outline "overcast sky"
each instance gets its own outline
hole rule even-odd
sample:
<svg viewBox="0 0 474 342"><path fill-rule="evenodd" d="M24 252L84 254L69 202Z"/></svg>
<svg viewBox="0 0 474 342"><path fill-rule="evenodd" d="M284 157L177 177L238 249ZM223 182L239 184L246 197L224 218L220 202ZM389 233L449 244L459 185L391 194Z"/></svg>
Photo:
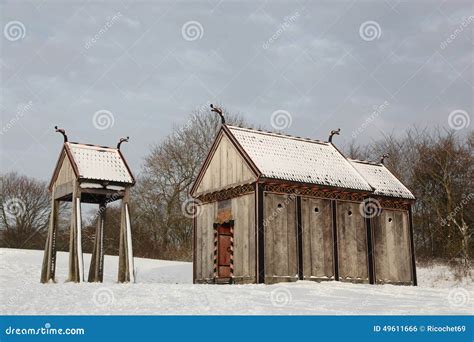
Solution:
<svg viewBox="0 0 474 342"><path fill-rule="evenodd" d="M3 172L13 170L46 180L50 177L63 141L54 131L53 125L64 127L72 141L114 146L121 136L131 135L131 142L122 148L134 172L138 173L150 145L160 141L177 125L184 124L190 112L211 102L222 103L229 111L241 113L250 123L272 129L281 129L290 134L327 140L329 130L340 127L343 132L334 140L340 147L353 139L362 144L390 133L400 135L411 125L440 125L465 130L472 129L473 97L473 1L264 1L210 1L177 2L155 1L3 1L1 5L1 160Z"/></svg>

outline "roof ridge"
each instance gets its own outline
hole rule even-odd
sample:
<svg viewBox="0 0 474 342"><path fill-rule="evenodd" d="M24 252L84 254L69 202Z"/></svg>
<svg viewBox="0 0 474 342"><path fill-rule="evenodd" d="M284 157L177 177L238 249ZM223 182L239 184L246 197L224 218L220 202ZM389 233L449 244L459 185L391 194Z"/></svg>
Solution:
<svg viewBox="0 0 474 342"><path fill-rule="evenodd" d="M376 166L385 166L381 163L378 163L373 161L360 159L352 158L345 157L349 160L349 161L354 162L360 163L373 165Z"/></svg>
<svg viewBox="0 0 474 342"><path fill-rule="evenodd" d="M310 138L306 137L296 136L284 133L274 132L264 130L245 127L232 125L225 125L230 129L234 129L250 131L258 134L269 135L285 138L297 140L308 142L312 142L322 144L329 144L329 142L317 139Z"/></svg>
<svg viewBox="0 0 474 342"><path fill-rule="evenodd" d="M85 146L90 147L104 148L114 150L119 150L115 147L105 146L103 145L91 144L76 142L69 141L65 143L67 143L77 145L81 145Z"/></svg>

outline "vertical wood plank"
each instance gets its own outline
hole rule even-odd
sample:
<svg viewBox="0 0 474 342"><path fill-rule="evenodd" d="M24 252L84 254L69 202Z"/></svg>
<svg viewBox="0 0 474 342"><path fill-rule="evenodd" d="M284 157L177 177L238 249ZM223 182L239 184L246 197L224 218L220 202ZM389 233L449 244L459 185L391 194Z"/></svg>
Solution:
<svg viewBox="0 0 474 342"><path fill-rule="evenodd" d="M222 141L222 145L220 151L220 167L218 171L219 176L219 188L221 188L228 184L227 179L227 172L228 174L227 165L227 152L229 148L229 144L227 139L223 139Z"/></svg>
<svg viewBox="0 0 474 342"><path fill-rule="evenodd" d="M287 217L286 225L287 235L286 246L288 257L287 261L288 265L288 269L285 276L298 276L298 259L297 248L296 211L296 202L294 197L290 196L285 196L286 209Z"/></svg>
<svg viewBox="0 0 474 342"><path fill-rule="evenodd" d="M274 267L275 260L274 253L274 233L275 219L272 215L274 206L274 199L271 194L264 193L264 218L265 226L264 224L265 234L265 276L275 276Z"/></svg>
<svg viewBox="0 0 474 342"><path fill-rule="evenodd" d="M255 215L256 207L255 198L254 194L251 193L249 203L250 201L249 223L249 233L248 237L249 249L249 261L248 259L249 267L249 277L256 277L255 270L256 261L255 257L256 251L255 242L256 244L255 235L256 218Z"/></svg>
<svg viewBox="0 0 474 342"><path fill-rule="evenodd" d="M202 234L203 218L203 214L202 216L203 210L202 205L199 204L197 209L200 214L195 219L196 224L195 231L196 236L195 237L196 242L195 251L195 264L196 280L200 281L201 280L203 279L202 274Z"/></svg>
<svg viewBox="0 0 474 342"><path fill-rule="evenodd" d="M241 200L242 212L240 216L240 220L242 221L242 225L240 234L241 240L241 251L242 255L241 262L242 263L241 270L241 276L249 277L249 231L251 226L249 218L250 218L250 212L254 211L250 206L250 201L253 196L251 195L248 195L240 197Z"/></svg>
<svg viewBox="0 0 474 342"><path fill-rule="evenodd" d="M274 223L273 227L274 231L274 255L275 259L274 266L274 274L278 276L283 276L288 275L288 261L287 248L288 244L287 229L287 211L284 207L284 203L282 203L284 200L283 196L275 195L273 194L269 196L275 197L274 198L275 207L271 210L276 210L277 214ZM277 207L280 205L282 207Z"/></svg>
<svg viewBox="0 0 474 342"><path fill-rule="evenodd" d="M131 222L129 212L129 190L128 187L125 191L125 195L122 199L121 212L120 235L119 254L119 263L118 282L134 282L135 280L132 243Z"/></svg>
<svg viewBox="0 0 474 342"><path fill-rule="evenodd" d="M400 226L401 232L400 236L401 240L400 243L400 247L404 252L402 261L400 262L401 266L401 277L400 277L403 282L411 282L411 262L410 243L409 228L409 224L408 213L405 211L399 213L400 219Z"/></svg>
<svg viewBox="0 0 474 342"><path fill-rule="evenodd" d="M312 251L311 244L311 229L310 204L310 200L304 196L301 201L302 205L302 221L303 243L303 274L305 278L311 277L312 273L311 255Z"/></svg>
<svg viewBox="0 0 474 342"><path fill-rule="evenodd" d="M211 213L210 206L212 204L205 204L203 206L204 212L201 214L205 217L204 222L202 229L203 229L202 234L202 247L203 251L202 255L203 259L202 261L203 273L203 278L206 279L211 277L209 270L210 267L209 262L209 240L210 230L209 226L211 221L210 217Z"/></svg>
<svg viewBox="0 0 474 342"><path fill-rule="evenodd" d="M257 283L265 283L265 278L267 273L265 267L265 258L267 254L265 249L266 245L266 238L265 234L266 230L265 225L265 208L267 199L264 195L264 188L262 184L256 183L255 186L256 195L255 199L256 211L256 257L257 258L256 269Z"/></svg>
<svg viewBox="0 0 474 342"><path fill-rule="evenodd" d="M334 279L339 282L339 245L338 226L339 224L337 214L337 204L336 200L331 200L332 227L333 241L333 255L334 275Z"/></svg>
<svg viewBox="0 0 474 342"><path fill-rule="evenodd" d="M360 280L368 280L367 249L366 230L364 218L359 211L359 203L347 202L337 202L337 223L339 263L339 274L341 278L351 279L360 278Z"/></svg>
<svg viewBox="0 0 474 342"><path fill-rule="evenodd" d="M94 242L93 250L91 258L89 273L88 282L103 282L103 268L104 256L103 243L105 222L106 210L106 205L105 201L101 203L100 202L98 211L96 215L97 223Z"/></svg>
<svg viewBox="0 0 474 342"><path fill-rule="evenodd" d="M383 209L382 213L379 218L373 220L374 224L375 271L376 281L380 283L388 283L411 282L412 278L411 273L411 257L408 215L406 211Z"/></svg>
<svg viewBox="0 0 474 342"><path fill-rule="evenodd" d="M331 202L328 200L323 200L321 205L322 209L321 213L322 215L322 223L321 223L323 231L323 246L324 254L323 265L324 275L327 277L334 277L333 252L333 242L332 221Z"/></svg>
<svg viewBox="0 0 474 342"><path fill-rule="evenodd" d="M126 226L125 224L126 231L127 247L126 245L127 251L127 260L129 276L129 281L133 283L135 282L135 273L133 253L133 249L132 232L130 215L128 199L127 197L127 201L125 204L125 210Z"/></svg>
<svg viewBox="0 0 474 342"><path fill-rule="evenodd" d="M347 252L346 233L346 219L345 217L347 212L347 208L345 206L344 202L336 202L337 212L337 226L338 244L339 266L339 274L340 278L345 279L348 275L348 265L347 267L348 262L347 258L348 250Z"/></svg>
<svg viewBox="0 0 474 342"><path fill-rule="evenodd" d="M213 224L216 219L217 213L217 202L213 202L210 206L211 210L210 211L208 228L207 228L209 233L208 236L208 243L207 241L208 249L208 263L209 271L208 269L209 278L212 278L214 274L213 270L214 270L214 231Z"/></svg>
<svg viewBox="0 0 474 342"><path fill-rule="evenodd" d="M55 200L55 186L53 186L51 197L51 211L48 229L48 233L45 248L42 267L41 278L41 283L55 282L56 256L56 238L58 222L59 208L59 201Z"/></svg>
<svg viewBox="0 0 474 342"><path fill-rule="evenodd" d="M355 228L357 231L357 278L369 280L368 265L368 255L367 234L367 230L366 221L360 210L361 203L352 203L351 207L352 209L353 215L352 215Z"/></svg>
<svg viewBox="0 0 474 342"><path fill-rule="evenodd" d="M75 282L79 282L83 281L83 261L82 256L81 233L81 224L80 201L80 190L77 182L75 181L73 185L73 192L71 202L72 209L71 220L70 232L69 251L69 274L68 281Z"/></svg>
<svg viewBox="0 0 474 342"><path fill-rule="evenodd" d="M408 217L409 237L410 249L411 277L412 285L417 286L417 279L416 262L415 258L414 237L414 230L413 223L412 210L412 206L410 203L408 211Z"/></svg>
<svg viewBox="0 0 474 342"><path fill-rule="evenodd" d="M387 251L388 273L388 280L398 279L396 260L396 255L399 251L395 250L396 243L396 239L395 234L396 226L394 223L395 216L393 211L388 211L384 218L384 222L386 229L386 245ZM390 218L393 222L388 222Z"/></svg>
<svg viewBox="0 0 474 342"><path fill-rule="evenodd" d="M324 219L323 201L315 198L312 202L312 206L311 208L313 221L312 226L313 235L312 240L312 244L314 248L312 252L313 258L313 275L317 277L321 277L325 276L323 269L324 262L325 258L324 247L323 225ZM317 208L318 212L315 212L315 208Z"/></svg>
<svg viewBox="0 0 474 342"><path fill-rule="evenodd" d="M243 236L243 232L246 228L246 220L244 217L244 203L241 197L231 199L232 214L234 221L234 254L233 258L234 262L234 276L239 277L243 276L243 242L244 244Z"/></svg>

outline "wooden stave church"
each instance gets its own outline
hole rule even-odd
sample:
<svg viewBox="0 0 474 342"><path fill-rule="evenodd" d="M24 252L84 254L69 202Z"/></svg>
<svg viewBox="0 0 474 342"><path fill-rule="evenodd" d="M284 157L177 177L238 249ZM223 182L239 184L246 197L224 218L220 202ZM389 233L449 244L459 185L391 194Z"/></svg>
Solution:
<svg viewBox="0 0 474 342"><path fill-rule="evenodd" d="M331 143L332 137L327 142L227 125L223 123L190 191L190 195L195 199L196 213L193 222L193 283L270 283L301 280L334 280L376 284L384 283L410 285L417 285L413 237L412 206L416 197L382 164L348 159ZM319 174L311 172L312 153L317 145L331 156ZM302 167L307 172L296 174L284 168L271 169L277 165L294 163L294 167ZM346 170L337 180L338 167ZM303 162L296 157L306 154L307 160ZM356 235L355 243L350 237Z"/></svg>

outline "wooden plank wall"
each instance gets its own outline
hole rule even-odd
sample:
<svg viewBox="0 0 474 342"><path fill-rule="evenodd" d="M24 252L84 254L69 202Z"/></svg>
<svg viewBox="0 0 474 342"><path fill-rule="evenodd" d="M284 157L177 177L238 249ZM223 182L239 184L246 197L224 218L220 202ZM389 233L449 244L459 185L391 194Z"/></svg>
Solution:
<svg viewBox="0 0 474 342"><path fill-rule="evenodd" d="M252 283L256 282L255 266L255 206L255 193L251 193L231 199L232 216L234 221L234 277L236 283ZM212 280L214 277L213 269L214 263L214 230L213 225L216 221L217 211L217 202L213 202L200 205L200 214L196 219L196 249L194 252L196 256L196 281L199 282Z"/></svg>
<svg viewBox="0 0 474 342"><path fill-rule="evenodd" d="M410 240L408 211L383 209L380 215L372 219L373 225L375 264L375 278L377 283L404 283L408 284L412 283L411 268L411 259Z"/></svg>
<svg viewBox="0 0 474 342"><path fill-rule="evenodd" d="M65 155L62 162L55 184L58 185L64 184L75 180L75 176L74 171L67 155Z"/></svg>
<svg viewBox="0 0 474 342"><path fill-rule="evenodd" d="M265 283L273 283L285 281L296 281L298 277L298 267L296 219L296 201L294 196L264 192L265 254ZM381 215L372 219L374 250L375 278L377 283L397 283L408 284L412 283L411 256L408 211L383 209ZM303 267L303 279L334 279L334 266L331 200L325 199L302 197ZM367 236L365 220L359 211L359 202L336 201L336 216L338 247L339 280L368 283ZM253 193L231 199L232 216L234 220L234 277L236 283L256 283L255 198ZM196 219L196 282L209 281L213 279L214 224L217 213L217 202L201 204L201 213Z"/></svg>
<svg viewBox="0 0 474 342"><path fill-rule="evenodd" d="M198 196L201 194L215 191L255 181L256 179L250 168L227 136L223 134L221 139L215 152L198 186L194 196Z"/></svg>
<svg viewBox="0 0 474 342"><path fill-rule="evenodd" d="M331 201L327 199L323 199L303 197L301 203L302 219L303 245L303 275L304 279L334 279L333 248L332 216Z"/></svg>
<svg viewBox="0 0 474 342"><path fill-rule="evenodd" d="M294 196L269 193L264 193L264 215L265 237L265 283L271 283L283 281L296 281L298 278L298 265L296 234L296 201Z"/></svg>
<svg viewBox="0 0 474 342"><path fill-rule="evenodd" d="M345 280L357 282L368 282L367 241L365 219L360 212L359 207L360 203L353 202L337 201L336 207L337 217L338 260L339 270L339 276L340 280Z"/></svg>
<svg viewBox="0 0 474 342"><path fill-rule="evenodd" d="M52 192L55 197L53 198L58 199L62 198L65 196L72 195L74 185L76 181L76 177L72 166L70 161L65 152L63 152L63 156L61 164L60 164L58 173L54 183L52 185Z"/></svg>
<svg viewBox="0 0 474 342"><path fill-rule="evenodd" d="M256 259L255 247L256 243L255 238L255 197L254 193L248 194L231 199L232 215L234 222L234 281L237 283L255 283L256 281L255 267Z"/></svg>
<svg viewBox="0 0 474 342"><path fill-rule="evenodd" d="M214 231L213 224L215 221L217 210L217 202L213 202L211 203L201 204L198 209L200 213L196 218L196 250L194 251L196 263L196 281L203 281L211 279L214 277L213 269L214 265L213 253L214 249Z"/></svg>

